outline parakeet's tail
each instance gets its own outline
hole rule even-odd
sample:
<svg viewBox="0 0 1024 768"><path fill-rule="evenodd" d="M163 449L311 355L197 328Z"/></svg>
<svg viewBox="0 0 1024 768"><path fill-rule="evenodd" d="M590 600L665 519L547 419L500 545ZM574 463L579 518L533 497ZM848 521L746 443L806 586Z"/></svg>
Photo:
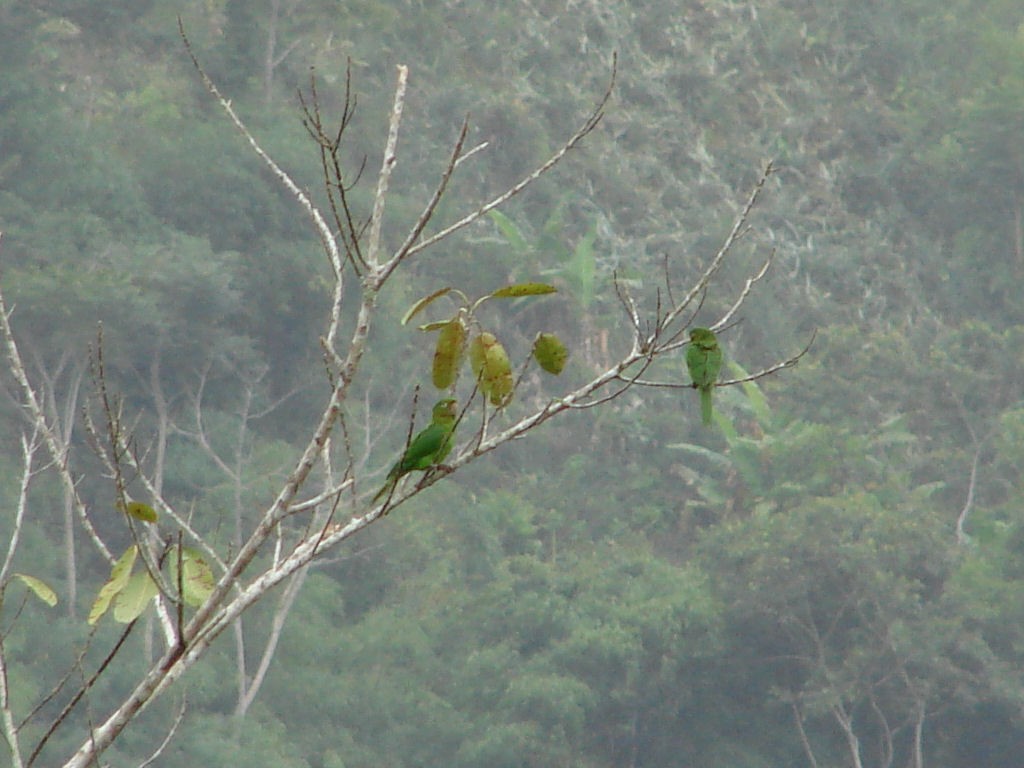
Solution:
<svg viewBox="0 0 1024 768"><path fill-rule="evenodd" d="M374 496L370 503L375 504L386 495L396 486L398 479L398 475L389 474L386 481L380 490Z"/></svg>
<svg viewBox="0 0 1024 768"><path fill-rule="evenodd" d="M712 395L713 387L709 386L700 388L700 394L702 423L706 426L712 425Z"/></svg>

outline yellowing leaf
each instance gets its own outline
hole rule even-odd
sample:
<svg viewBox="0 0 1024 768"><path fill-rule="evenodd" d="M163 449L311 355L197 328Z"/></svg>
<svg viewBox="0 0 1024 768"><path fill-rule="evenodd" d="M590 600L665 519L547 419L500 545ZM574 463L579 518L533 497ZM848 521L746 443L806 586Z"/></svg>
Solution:
<svg viewBox="0 0 1024 768"><path fill-rule="evenodd" d="M182 576L181 581L182 598L185 603L195 608L205 602L213 592L215 581L211 569L197 549L184 547L181 553ZM177 550L169 556L172 588L177 590L179 585L178 580L178 570L179 560Z"/></svg>
<svg viewBox="0 0 1024 768"><path fill-rule="evenodd" d="M509 358L504 348L493 334L484 331L474 338L470 345L469 355L471 367L479 383L480 389L489 399L492 404L500 407L508 404L514 386Z"/></svg>
<svg viewBox="0 0 1024 768"><path fill-rule="evenodd" d="M479 380L482 374L483 366L487 347L496 342L496 338L488 332L482 332L473 338L469 347L469 358L471 369L475 378Z"/></svg>
<svg viewBox="0 0 1024 768"><path fill-rule="evenodd" d="M418 326L418 330L425 331L425 332L436 331L445 328L452 320L443 320L441 321L435 321Z"/></svg>
<svg viewBox="0 0 1024 768"><path fill-rule="evenodd" d="M510 402L514 384L510 361L505 349L499 344L489 349L484 366L484 380L488 381L490 402L495 406L504 407Z"/></svg>
<svg viewBox="0 0 1024 768"><path fill-rule="evenodd" d="M432 380L435 387L441 390L449 389L455 381L464 355L466 330L461 320L457 318L448 322L440 331L437 341L433 360L432 375Z"/></svg>
<svg viewBox="0 0 1024 768"><path fill-rule="evenodd" d="M128 623L137 619L146 608L151 600L158 594L158 588L147 570L143 570L131 576L127 583L114 599L113 615L115 620L121 623Z"/></svg>
<svg viewBox="0 0 1024 768"><path fill-rule="evenodd" d="M155 523L158 518L157 512L150 506L138 501L129 501L124 505L123 510L129 515L144 522Z"/></svg>
<svg viewBox="0 0 1024 768"><path fill-rule="evenodd" d="M101 588L90 610L87 620L88 624L93 625L108 611L111 602L124 588L130 577L131 571L137 556L137 546L131 545L112 567L110 578Z"/></svg>
<svg viewBox="0 0 1024 768"><path fill-rule="evenodd" d="M56 593L43 581L35 577L20 573L14 573L13 575L29 588L39 599L51 607L55 606L58 600Z"/></svg>
<svg viewBox="0 0 1024 768"><path fill-rule="evenodd" d="M557 287L544 283L531 282L508 285L491 293L491 297L499 298L506 297L517 297L543 295L553 293L557 291Z"/></svg>
<svg viewBox="0 0 1024 768"><path fill-rule="evenodd" d="M401 320L401 325L405 325L417 314L432 302L454 290L452 287L446 287L434 292L431 294L418 300L406 313Z"/></svg>
<svg viewBox="0 0 1024 768"><path fill-rule="evenodd" d="M554 375L560 374L563 370L568 357L568 350L558 337L550 333L540 333L536 338L533 349L533 355L543 370Z"/></svg>
<svg viewBox="0 0 1024 768"><path fill-rule="evenodd" d="M195 607L202 605L211 595L215 586L215 581L211 569L197 550L190 548L183 548L182 557L182 569L183 573L182 584L183 598L186 604Z"/></svg>

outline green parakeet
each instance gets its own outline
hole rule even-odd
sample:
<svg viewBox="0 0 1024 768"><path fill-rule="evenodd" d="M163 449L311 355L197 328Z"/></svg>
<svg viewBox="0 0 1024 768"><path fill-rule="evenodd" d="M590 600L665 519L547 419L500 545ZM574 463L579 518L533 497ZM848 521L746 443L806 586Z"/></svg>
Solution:
<svg viewBox="0 0 1024 768"><path fill-rule="evenodd" d="M686 353L686 361L689 373L695 387L700 390L702 421L704 425L712 425L712 392L719 375L723 361L723 354L714 333L708 328L697 327L690 330L690 344Z"/></svg>
<svg viewBox="0 0 1024 768"><path fill-rule="evenodd" d="M425 471L440 464L451 451L453 432L457 418L456 399L447 398L439 401L433 406L431 424L420 432L412 439L401 458L390 470L384 485L373 498L373 504L394 488L401 477L414 470Z"/></svg>

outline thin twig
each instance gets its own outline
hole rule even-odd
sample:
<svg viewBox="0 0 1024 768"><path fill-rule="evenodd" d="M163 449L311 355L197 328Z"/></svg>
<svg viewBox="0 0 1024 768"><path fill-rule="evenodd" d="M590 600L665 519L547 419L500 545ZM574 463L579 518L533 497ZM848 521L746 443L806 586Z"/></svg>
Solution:
<svg viewBox="0 0 1024 768"><path fill-rule="evenodd" d="M235 111L230 100L224 97L202 67L194 53L184 28L183 21L179 15L178 20L179 32L187 52L208 92L214 96L231 121L243 136L251 148L289 192L309 216L332 263L336 276L336 287L342 284L342 270L343 266L337 244L329 226L321 213L309 196L269 155L256 140L248 128ZM335 327L340 320L332 317L331 331L327 335L332 342L336 332ZM336 305L341 305L337 295L340 291L336 289Z"/></svg>
<svg viewBox="0 0 1024 768"><path fill-rule="evenodd" d="M26 765L31 767L45 745L79 702L88 692L107 668L124 644L136 623L137 620L129 623L122 632L118 640L96 670L85 680L80 688L48 727L30 755Z"/></svg>
<svg viewBox="0 0 1024 768"><path fill-rule="evenodd" d="M713 258L697 281L678 304L666 314L664 326L668 326L678 318L695 298L705 291L711 280L718 271L734 244L747 230L747 221L769 176L773 171L772 163L768 162L748 198L742 210L735 220L732 228Z"/></svg>
<svg viewBox="0 0 1024 768"><path fill-rule="evenodd" d="M476 154L487 149L490 143L485 141L481 143L469 150L461 154L458 158L455 163L456 168L464 162Z"/></svg>
<svg viewBox="0 0 1024 768"><path fill-rule="evenodd" d="M161 743L148 758L139 764L138 768L146 768L153 763L160 757L176 734L182 722L187 709L187 699L184 695L175 718Z"/></svg>
<svg viewBox="0 0 1024 768"><path fill-rule="evenodd" d="M111 564L116 560L99 536L88 517L86 505L79 495L76 483L70 471L68 455L69 445L61 443L46 417L40 404L35 390L28 377L10 322L11 310L7 306L1 289L0 291L0 329L3 335L10 369L22 391L23 401L22 405L28 409L31 421L39 430L44 444L55 466L68 498L72 500L75 510L87 533L101 555Z"/></svg>
<svg viewBox="0 0 1024 768"><path fill-rule="evenodd" d="M760 270L754 275L747 278L743 289L732 306L713 326L712 330L717 331L727 325L733 316L743 304L750 293L754 285L762 279L767 273L772 263L775 253L774 247Z"/></svg>
<svg viewBox="0 0 1024 768"><path fill-rule="evenodd" d="M741 378L720 381L714 384L715 387L725 387L757 380L768 376L781 370L796 366L800 360L810 349L816 337L816 329L803 349L788 359ZM632 379L632 383L638 386L653 388L682 389L691 389L696 387L692 382L657 381L638 379Z"/></svg>
<svg viewBox="0 0 1024 768"><path fill-rule="evenodd" d="M447 187L456 168L469 130L468 118L462 124L459 134L455 142L448 162L440 180L426 206L402 244L381 270L379 277L380 282L385 280L409 254L412 247L420 237L424 229L431 219L446 191Z"/></svg>
<svg viewBox="0 0 1024 768"><path fill-rule="evenodd" d="M5 588L20 540L23 523L27 512L29 488L34 475L33 464L38 445L38 426L31 439L21 436L21 440L23 459L23 468L19 488L17 505L14 518L14 525L10 535L6 555L0 570L0 591Z"/></svg>
<svg viewBox="0 0 1024 768"><path fill-rule="evenodd" d="M309 511L319 506L329 500L335 500L346 490L350 488L354 485L354 479L350 477L339 484L331 487L304 501L293 504L289 507L289 514L293 515Z"/></svg>
<svg viewBox="0 0 1024 768"><path fill-rule="evenodd" d="M480 206L477 210L467 215L433 235L408 248L405 256L410 256L446 238L476 221L521 192L528 186L550 170L559 162L589 134L594 130L604 116L604 109L612 94L617 74L617 56L613 56L612 72L609 84L604 94L594 109L578 130L544 163L506 191Z"/></svg>

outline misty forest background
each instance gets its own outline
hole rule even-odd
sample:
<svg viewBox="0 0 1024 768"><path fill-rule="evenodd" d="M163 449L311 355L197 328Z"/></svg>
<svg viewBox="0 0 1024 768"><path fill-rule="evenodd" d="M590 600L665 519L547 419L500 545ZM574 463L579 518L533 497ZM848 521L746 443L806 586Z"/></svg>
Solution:
<svg viewBox="0 0 1024 768"><path fill-rule="evenodd" d="M389 319L374 328L356 444L369 472L386 469L406 435L414 384L429 385L430 337L397 322L414 299L447 284L479 296L511 280L550 279L561 293L494 308L492 319L521 357L538 328L556 330L574 350L563 379L585 380L628 338L610 277L615 270L637 295L654 296L666 255L679 275L696 274L716 250L767 158L777 164L745 240L703 307L709 318L774 248L775 264L722 342L728 358L752 371L796 353L817 329L816 343L798 367L752 385L716 390L720 424L704 430L691 390L631 391L607 406L551 424L443 481L310 569L258 696L245 701L229 636L180 686L189 706L179 735L157 764L291 768L603 766L769 767L854 765L988 768L1019 765L1024 731L1024 17L1019 0L655 0L651 2L230 0L0 1L0 257L3 285L34 380L48 385L69 425L93 388L87 361L101 319L109 385L124 395L140 441L170 423L162 491L231 546L234 514L259 507L296 452L327 386L317 340L329 302L329 266L304 215L261 166L200 84L177 34L178 13L207 70L278 161L310 190L322 189L316 148L304 133L296 95L315 66L325 110L340 109L347 56L359 102L348 155L377 169L397 64L411 66L410 92L388 219L397 239L426 200L465 113L471 113L470 143L491 142L458 182L441 220L471 207L546 159L600 97L616 50L620 76L606 118L557 171L446 248L419 256L382 297ZM17 566L53 584L62 602L3 607L15 700L36 701L89 635L84 616L109 567L67 528L56 482L32 489L46 516L31 520ZM134 766L162 740L181 696L168 696L145 714L105 756L112 766ZM82 717L100 718L152 648L143 628L89 697ZM24 421L5 379L0 490L5 506L16 498ZM220 467L187 435L200 382L213 448L236 463ZM536 377L517 396L540 403L568 385ZM80 483L89 498L113 498L97 462ZM249 630L271 632L272 600L244 617ZM51 740L52 755L66 754L84 734L72 727ZM98 654L121 629L105 620L93 642ZM111 506L97 525L115 539L121 522Z"/></svg>

